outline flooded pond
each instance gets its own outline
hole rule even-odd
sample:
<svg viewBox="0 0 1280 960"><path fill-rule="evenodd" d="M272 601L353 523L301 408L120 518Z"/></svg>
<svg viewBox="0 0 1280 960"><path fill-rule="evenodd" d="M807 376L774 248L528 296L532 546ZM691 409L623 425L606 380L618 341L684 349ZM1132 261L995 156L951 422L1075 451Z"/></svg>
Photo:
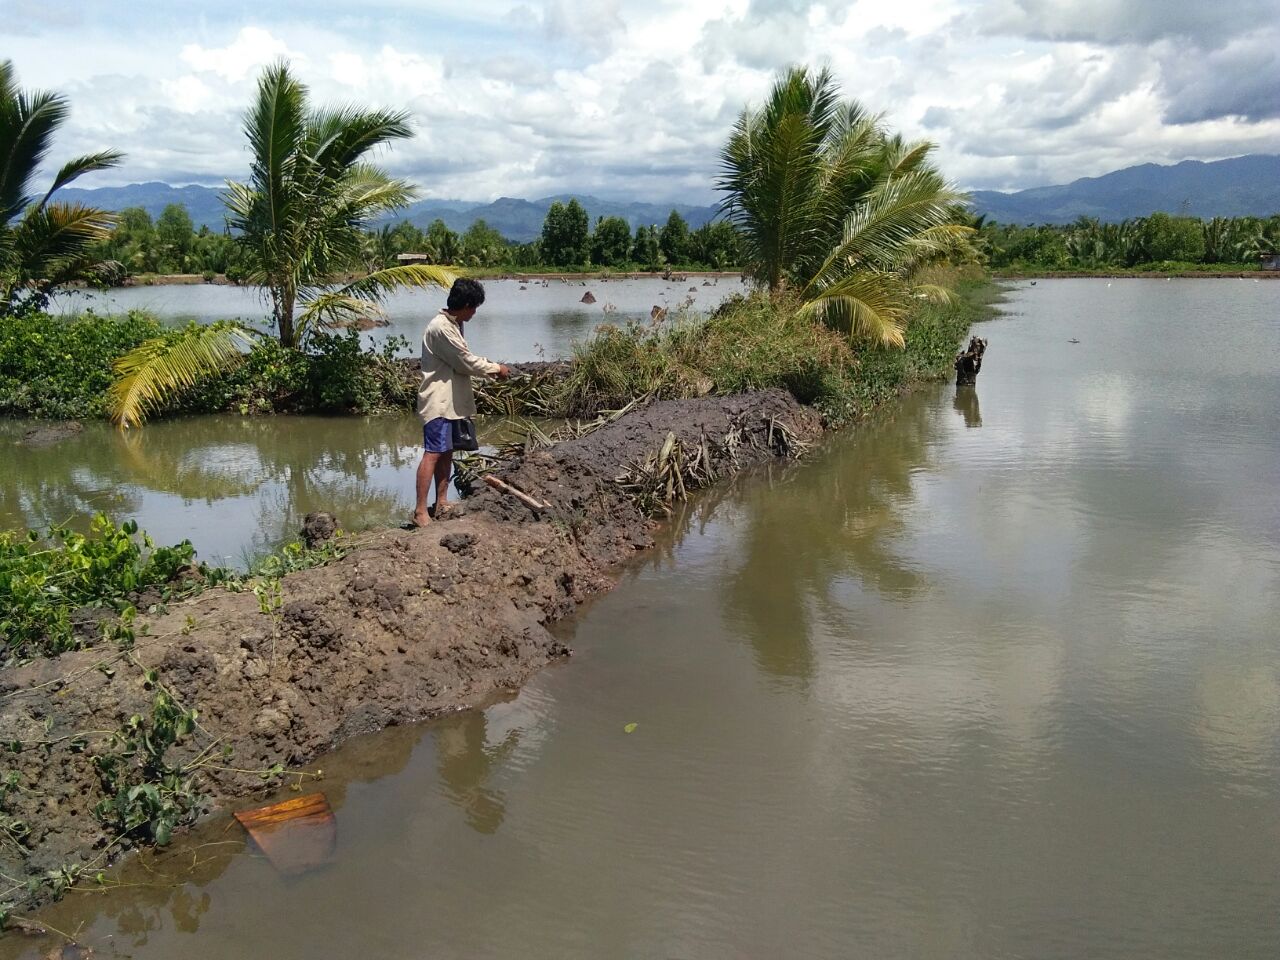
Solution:
<svg viewBox="0 0 1280 960"><path fill-rule="evenodd" d="M477 352L505 362L567 357L572 341L584 338L601 322L649 317L653 305L669 309L674 316L682 307L701 312L712 309L727 295L745 290L738 277L688 277L682 280L630 279L550 280L546 281L484 280L486 301L475 321L467 325L467 342ZM102 291L84 291L58 297L51 310L69 314L89 308L101 314L141 309L176 325L193 319L202 323L238 318L261 327L271 311L262 289L226 285L198 284L141 286ZM397 291L382 304L389 326L372 330L367 336L371 343L380 343L392 336L405 336L416 356L425 323L444 304L445 291ZM591 291L596 303L581 304L581 296Z"/></svg>
<svg viewBox="0 0 1280 960"><path fill-rule="evenodd" d="M1013 291L1009 316L982 327L991 344L976 393L938 387L913 394L874 423L839 436L801 465L749 477L697 499L617 586L559 627L576 656L540 674L513 699L445 720L356 740L320 763L338 819L338 852L328 868L283 880L228 819L209 823L167 853L130 862L112 893L72 895L47 916L104 957L271 958L782 958L1269 958L1280 955L1280 434L1280 286L1208 281L1045 281ZM7 938L0 956L39 957L50 947Z"/></svg>

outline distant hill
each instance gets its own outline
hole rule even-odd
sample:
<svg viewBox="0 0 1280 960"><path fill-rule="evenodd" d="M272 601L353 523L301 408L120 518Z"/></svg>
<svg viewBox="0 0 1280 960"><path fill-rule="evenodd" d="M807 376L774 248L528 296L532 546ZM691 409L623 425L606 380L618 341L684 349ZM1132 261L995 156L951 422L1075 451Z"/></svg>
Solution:
<svg viewBox="0 0 1280 960"><path fill-rule="evenodd" d="M1147 164L1122 169L1100 177L1079 179L1067 185L1040 187L1009 193L978 191L971 193L975 212L999 222L1019 224L1066 224L1084 215L1111 222L1148 215L1157 211L1201 217L1269 216L1280 212L1280 155L1252 155L1212 162L1186 161L1170 166Z"/></svg>
<svg viewBox="0 0 1280 960"><path fill-rule="evenodd" d="M1208 218L1215 216L1273 215L1280 212L1280 155L1254 155L1213 162L1187 161L1171 166L1144 164L1058 186L1037 187L1012 193L976 190L972 195L975 211L999 222L1022 224L1039 223L1064 224L1084 215L1113 222L1162 211ZM489 203L461 200L420 200L387 221L407 220L423 228L439 217L454 231L462 232L479 218L509 239L526 243L539 235L547 211L553 201L568 202L570 194L532 200L504 197ZM141 205L155 218L168 203L184 203L196 224L222 229L224 214L220 188L199 186L174 187L157 181L120 187L90 189L68 188L58 195L114 210ZM674 207L694 229L718 215L715 206L602 200L588 195L577 195L593 224L599 216L621 216L634 228L642 224L662 224Z"/></svg>
<svg viewBox="0 0 1280 960"><path fill-rule="evenodd" d="M505 197L486 204L463 200L424 200L416 202L385 222L408 220L423 229L439 217L454 231L463 232L477 219L484 219L489 226L511 240L527 242L539 236L546 213L553 201L568 202L573 195L566 194L532 201ZM159 181L93 189L67 188L59 193L59 198L87 203L114 211L136 206L144 207L155 219L169 203L184 203L196 226L207 225L212 229L222 230L225 212L221 199L222 189L195 185L175 187ZM577 196L593 224L598 216L621 216L632 226L664 223L672 209L677 209L693 229L716 217L716 208L711 206L608 201L589 196Z"/></svg>
<svg viewBox="0 0 1280 960"><path fill-rule="evenodd" d="M222 189L195 185L176 187L160 182L147 182L118 187L107 187L92 189L68 187L58 193L57 198L71 202L81 202L116 212L129 207L144 207L154 220L169 203L181 203L186 207L196 227L206 225L215 230L223 229L225 211L221 199Z"/></svg>

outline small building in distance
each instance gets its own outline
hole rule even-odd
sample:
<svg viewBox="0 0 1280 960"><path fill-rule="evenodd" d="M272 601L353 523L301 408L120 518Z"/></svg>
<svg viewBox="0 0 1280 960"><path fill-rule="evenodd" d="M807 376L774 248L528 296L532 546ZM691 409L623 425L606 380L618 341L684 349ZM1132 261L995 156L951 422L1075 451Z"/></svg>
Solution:
<svg viewBox="0 0 1280 960"><path fill-rule="evenodd" d="M401 253L396 255L396 260L401 264L411 264L420 263L429 264L433 262L430 255L423 253L407 253Z"/></svg>
<svg viewBox="0 0 1280 960"><path fill-rule="evenodd" d="M1273 251L1265 251L1259 254L1261 270L1275 270L1280 271L1280 253Z"/></svg>

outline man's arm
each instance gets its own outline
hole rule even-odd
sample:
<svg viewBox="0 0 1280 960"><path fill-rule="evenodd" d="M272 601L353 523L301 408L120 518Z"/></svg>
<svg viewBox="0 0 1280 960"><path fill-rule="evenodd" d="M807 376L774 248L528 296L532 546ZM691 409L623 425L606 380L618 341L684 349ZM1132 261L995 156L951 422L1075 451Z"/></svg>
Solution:
<svg viewBox="0 0 1280 960"><path fill-rule="evenodd" d="M510 374L505 366L474 354L467 347L464 339L453 323L444 324L432 337L429 346L431 353L446 363L457 373L470 376L505 376Z"/></svg>

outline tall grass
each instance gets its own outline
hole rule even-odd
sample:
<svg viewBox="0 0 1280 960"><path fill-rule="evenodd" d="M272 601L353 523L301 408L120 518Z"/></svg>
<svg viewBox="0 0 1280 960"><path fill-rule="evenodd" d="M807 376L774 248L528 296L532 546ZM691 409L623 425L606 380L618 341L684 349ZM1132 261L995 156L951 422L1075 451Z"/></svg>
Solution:
<svg viewBox="0 0 1280 960"><path fill-rule="evenodd" d="M623 406L636 397L691 397L711 392L727 394L773 387L788 389L799 401L816 406L833 424L859 418L912 383L949 377L958 345L971 324L986 317L997 292L977 271L966 273L950 270L928 279L957 291L952 304L922 303L907 325L905 350L851 342L846 335L796 316L796 304L762 294L732 297L708 317L655 324L640 322L605 327L576 348L570 373L560 385L551 404L558 415L580 417Z"/></svg>

